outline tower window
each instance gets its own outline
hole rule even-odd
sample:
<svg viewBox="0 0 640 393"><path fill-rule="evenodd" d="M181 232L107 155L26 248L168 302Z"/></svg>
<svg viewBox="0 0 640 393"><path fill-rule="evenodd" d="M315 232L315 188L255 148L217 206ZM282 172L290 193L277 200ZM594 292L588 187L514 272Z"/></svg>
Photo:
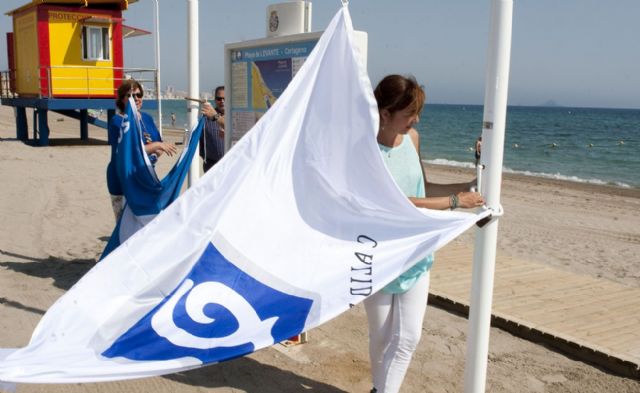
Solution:
<svg viewBox="0 0 640 393"><path fill-rule="evenodd" d="M109 27L82 26L83 60L110 60L110 50Z"/></svg>

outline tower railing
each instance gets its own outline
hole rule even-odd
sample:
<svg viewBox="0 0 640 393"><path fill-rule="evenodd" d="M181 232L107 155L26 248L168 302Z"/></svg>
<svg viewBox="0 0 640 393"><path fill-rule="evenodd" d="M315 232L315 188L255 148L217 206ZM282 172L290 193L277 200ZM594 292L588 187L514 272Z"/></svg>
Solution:
<svg viewBox="0 0 640 393"><path fill-rule="evenodd" d="M90 98L110 96L115 98L117 88L124 80L135 79L143 86L146 97L151 98L156 98L156 89L157 69L88 66L70 66L47 66L39 67L47 77L38 77L38 92L21 92L18 84L20 70L6 70L0 72L0 97L5 98L31 97L46 98L66 97L81 98ZM120 73L123 77L106 77L95 75L97 71L111 71L111 75ZM62 71L65 75L56 75ZM44 74L40 71L39 75Z"/></svg>

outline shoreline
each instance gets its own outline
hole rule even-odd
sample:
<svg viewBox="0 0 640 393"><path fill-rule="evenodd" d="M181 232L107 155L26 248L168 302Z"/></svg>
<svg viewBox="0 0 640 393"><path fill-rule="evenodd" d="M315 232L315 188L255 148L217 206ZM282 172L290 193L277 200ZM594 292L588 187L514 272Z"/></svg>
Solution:
<svg viewBox="0 0 640 393"><path fill-rule="evenodd" d="M613 184L599 184L580 181L574 181L566 179L555 179L521 173L504 172L503 170L502 175L503 180L512 181L524 181L549 186L554 186L597 193L634 198L640 198L640 187L637 188L632 186L626 187ZM427 168L445 170L457 174L475 177L476 173L475 169L443 164L428 163L423 161L423 165Z"/></svg>
<svg viewBox="0 0 640 393"><path fill-rule="evenodd" d="M634 287L640 287L640 225L640 190L623 188L607 185L586 184L560 180L539 178L517 174L503 174L500 201L506 213L500 219L498 234L498 251L507 255L598 278L603 278ZM436 183L461 182L468 181L475 177L475 169L426 165L425 170L428 180ZM473 245L473 234L469 231L453 241Z"/></svg>

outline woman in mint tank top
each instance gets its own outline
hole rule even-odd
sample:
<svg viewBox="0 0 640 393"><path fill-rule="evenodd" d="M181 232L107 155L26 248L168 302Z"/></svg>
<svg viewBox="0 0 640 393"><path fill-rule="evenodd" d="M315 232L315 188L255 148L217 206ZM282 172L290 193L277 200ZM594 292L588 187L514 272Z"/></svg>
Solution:
<svg viewBox="0 0 640 393"><path fill-rule="evenodd" d="M399 187L416 207L442 210L483 206L484 200L478 192L467 192L475 182L452 184L436 184L428 182L425 176L419 152L419 135L413 127L425 103L425 93L414 78L397 75L389 75L380 82L374 92L378 105L380 124L377 139L382 157ZM385 393L394 393L399 391L413 354L420 339L427 302L429 285L429 270L433 262L433 254L417 263L380 291L364 301L369 324L369 341L373 386L372 392Z"/></svg>

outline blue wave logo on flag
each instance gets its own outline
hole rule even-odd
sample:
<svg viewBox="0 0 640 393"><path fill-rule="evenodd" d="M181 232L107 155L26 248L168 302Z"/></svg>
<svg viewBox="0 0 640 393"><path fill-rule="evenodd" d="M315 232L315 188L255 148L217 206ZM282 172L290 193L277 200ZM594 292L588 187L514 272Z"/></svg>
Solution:
<svg viewBox="0 0 640 393"><path fill-rule="evenodd" d="M193 356L205 363L216 362L244 355L262 347L268 346L302 332L313 301L309 299L285 293L260 282L241 270L222 255L210 242L203 254L194 266L191 272L169 296L119 338L102 354L107 357L123 357L133 360L167 360Z"/></svg>

